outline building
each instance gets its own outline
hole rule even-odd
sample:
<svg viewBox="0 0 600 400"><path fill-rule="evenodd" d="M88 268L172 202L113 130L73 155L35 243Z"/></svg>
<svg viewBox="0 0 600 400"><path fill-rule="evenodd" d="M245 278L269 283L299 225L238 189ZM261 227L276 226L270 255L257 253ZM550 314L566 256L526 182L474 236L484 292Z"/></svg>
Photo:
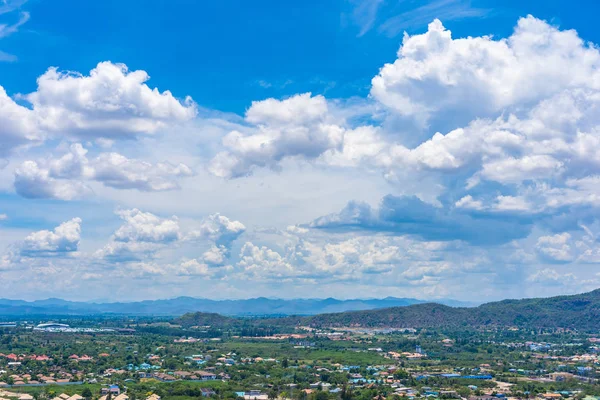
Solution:
<svg viewBox="0 0 600 400"><path fill-rule="evenodd" d="M211 372L201 370L199 371L195 371L194 374L195 375L201 380L206 381L212 380L216 380L216 374Z"/></svg>
<svg viewBox="0 0 600 400"><path fill-rule="evenodd" d="M239 396L237 397L242 397L246 400L268 400L268 395L263 393L259 390L251 390L247 392L237 392L235 393Z"/></svg>
<svg viewBox="0 0 600 400"><path fill-rule="evenodd" d="M109 387L105 387L101 388L101 395L108 395L109 393L113 396L118 396L120 393L120 389L118 385L110 385Z"/></svg>

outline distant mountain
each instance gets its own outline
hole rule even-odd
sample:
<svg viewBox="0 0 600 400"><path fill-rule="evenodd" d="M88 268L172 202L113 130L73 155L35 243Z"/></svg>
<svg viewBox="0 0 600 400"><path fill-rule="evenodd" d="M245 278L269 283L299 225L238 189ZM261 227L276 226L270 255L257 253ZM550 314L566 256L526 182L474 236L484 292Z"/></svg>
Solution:
<svg viewBox="0 0 600 400"><path fill-rule="evenodd" d="M195 312L214 313L233 316L305 315L342 312L353 310L369 310L381 308L398 307L424 303L426 301L409 298L397 298L340 300L332 298L322 299L302 299L284 300L280 299L258 298L242 300L212 300L189 297L180 297L166 300L151 300L135 302L109 303L76 302L53 298L29 302L21 300L0 299L0 316L42 316L46 315L63 316L107 315L112 314L119 315L174 316ZM470 305L450 300L441 300L442 303L451 304Z"/></svg>
<svg viewBox="0 0 600 400"><path fill-rule="evenodd" d="M382 309L326 314L300 318L288 318L279 323L310 325L324 327L346 326L367 327L386 327L409 328L444 327L456 328L469 327L511 327L550 328L570 328L587 331L600 330L600 289L591 292L575 295L493 302L470 308L462 307L450 307L445 305L430 303Z"/></svg>

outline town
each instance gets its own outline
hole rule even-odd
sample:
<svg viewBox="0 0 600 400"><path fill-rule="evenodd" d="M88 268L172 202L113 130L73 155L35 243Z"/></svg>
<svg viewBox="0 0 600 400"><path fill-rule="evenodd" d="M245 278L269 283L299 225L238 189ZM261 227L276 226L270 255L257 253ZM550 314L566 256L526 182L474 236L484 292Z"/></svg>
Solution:
<svg viewBox="0 0 600 400"><path fill-rule="evenodd" d="M358 329L350 327L316 328L307 326L256 328L233 326L180 326L169 320L134 318L92 319L83 320L39 321L19 321L0 324L0 400L185 400L204 397L223 399L265 400L274 399L324 400L329 399L358 400L414 398L488 400L497 399L598 399L600 394L599 377L600 338L587 333L560 329L535 330L519 328L470 329Z"/></svg>

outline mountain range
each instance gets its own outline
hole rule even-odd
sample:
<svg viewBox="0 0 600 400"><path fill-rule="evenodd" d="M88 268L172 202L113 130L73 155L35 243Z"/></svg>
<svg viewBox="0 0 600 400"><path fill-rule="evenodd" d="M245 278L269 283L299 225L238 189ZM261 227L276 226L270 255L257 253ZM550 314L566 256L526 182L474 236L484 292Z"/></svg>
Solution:
<svg viewBox="0 0 600 400"><path fill-rule="evenodd" d="M600 330L600 289L591 292L575 295L500 301L487 303L476 307L452 307L447 305L432 303L413 304L408 306L336 313L328 313L310 316L295 316L273 319L254 320L252 323L259 325L286 326L338 327L405 328L449 328L462 329L503 327L538 328L562 328L593 332ZM240 319L228 318L206 313L190 313L174 320L183 326L204 325L225 325L240 324Z"/></svg>
<svg viewBox="0 0 600 400"><path fill-rule="evenodd" d="M81 316L104 315L159 316L176 316L192 312L207 312L233 316L305 315L342 312L352 310L365 310L394 307L399 307L417 304L426 303L426 301L410 298L401 298L389 297L381 299L363 299L341 300L332 298L322 299L271 299L262 297L242 300L213 300L189 297L178 297L172 299L105 303L69 301L55 298L28 302L21 300L0 299L0 316ZM469 306L473 304L451 300L440 300L440 303L457 306Z"/></svg>

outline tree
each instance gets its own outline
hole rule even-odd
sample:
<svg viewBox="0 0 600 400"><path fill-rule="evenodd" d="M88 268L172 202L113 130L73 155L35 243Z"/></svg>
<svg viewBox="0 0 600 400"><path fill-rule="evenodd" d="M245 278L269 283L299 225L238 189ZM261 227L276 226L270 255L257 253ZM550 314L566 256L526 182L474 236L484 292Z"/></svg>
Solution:
<svg viewBox="0 0 600 400"><path fill-rule="evenodd" d="M315 396L315 400L327 400L328 398L328 397L327 393L322 391L318 391Z"/></svg>
<svg viewBox="0 0 600 400"><path fill-rule="evenodd" d="M353 394L351 389L350 389L346 387L348 386L344 385L341 392L341 400L352 400L353 398Z"/></svg>
<svg viewBox="0 0 600 400"><path fill-rule="evenodd" d="M86 399L91 399L93 395L90 389L86 387L82 392L82 397L84 397Z"/></svg>

